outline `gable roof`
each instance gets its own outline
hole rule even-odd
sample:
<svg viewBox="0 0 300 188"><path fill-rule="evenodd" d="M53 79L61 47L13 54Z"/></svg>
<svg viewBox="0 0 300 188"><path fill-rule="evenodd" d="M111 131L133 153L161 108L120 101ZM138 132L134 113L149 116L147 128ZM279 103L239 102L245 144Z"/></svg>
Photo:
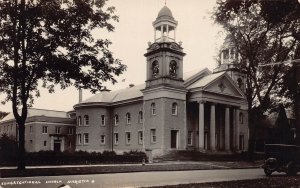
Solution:
<svg viewBox="0 0 300 188"><path fill-rule="evenodd" d="M28 113L27 118L37 116L53 117L64 118L68 118L67 112L62 111L50 110L44 109L28 108ZM7 121L13 120L15 119L13 113L11 112L0 121L1 123Z"/></svg>
<svg viewBox="0 0 300 188"><path fill-rule="evenodd" d="M144 84L140 84L132 87L122 89L109 92L108 91L104 91L89 98L85 100L80 103L75 105L75 107L79 105L87 105L93 103L102 103L107 104L116 103L132 99L142 99L143 95L144 94L140 91L146 87L145 82ZM198 69L187 72L183 74L184 84L184 86L188 89L198 88L205 87L209 85L219 78L223 76L227 76L232 84L235 85L231 79L225 72L221 72L213 74L209 69L205 68L203 69ZM239 90L239 93L243 93L239 89L238 87L237 90Z"/></svg>

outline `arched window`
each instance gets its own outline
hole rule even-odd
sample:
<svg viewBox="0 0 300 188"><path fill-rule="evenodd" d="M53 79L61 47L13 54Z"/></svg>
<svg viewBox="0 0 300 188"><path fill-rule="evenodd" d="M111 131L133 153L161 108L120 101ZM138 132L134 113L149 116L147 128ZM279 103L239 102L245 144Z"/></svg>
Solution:
<svg viewBox="0 0 300 188"><path fill-rule="evenodd" d="M126 113L126 123L129 124L131 123L131 114L130 113Z"/></svg>
<svg viewBox="0 0 300 188"><path fill-rule="evenodd" d="M243 85L243 82L241 78L238 78L237 81L238 87L242 89Z"/></svg>
<svg viewBox="0 0 300 188"><path fill-rule="evenodd" d="M172 105L172 115L177 115L178 111L178 107L177 103L174 102Z"/></svg>
<svg viewBox="0 0 300 188"><path fill-rule="evenodd" d="M118 125L119 121L119 117L116 113L114 117L115 126L116 125Z"/></svg>
<svg viewBox="0 0 300 188"><path fill-rule="evenodd" d="M80 126L82 125L82 121L81 116L78 116L77 119L77 125Z"/></svg>
<svg viewBox="0 0 300 188"><path fill-rule="evenodd" d="M139 111L139 116L138 120L139 118L139 123L142 123L143 121L143 112L141 111Z"/></svg>
<svg viewBox="0 0 300 188"><path fill-rule="evenodd" d="M156 115L156 104L155 103L151 103L151 113L152 115Z"/></svg>
<svg viewBox="0 0 300 188"><path fill-rule="evenodd" d="M84 117L84 126L88 126L89 124L89 117L90 116L86 115Z"/></svg>
<svg viewBox="0 0 300 188"><path fill-rule="evenodd" d="M170 76L175 77L177 73L177 62L173 60L170 62L169 68Z"/></svg>
<svg viewBox="0 0 300 188"><path fill-rule="evenodd" d="M159 66L158 61L154 61L152 64L152 74L153 76L157 76L159 73Z"/></svg>
<svg viewBox="0 0 300 188"><path fill-rule="evenodd" d="M239 118L240 124L243 124L244 120L244 116L242 112L239 114Z"/></svg>

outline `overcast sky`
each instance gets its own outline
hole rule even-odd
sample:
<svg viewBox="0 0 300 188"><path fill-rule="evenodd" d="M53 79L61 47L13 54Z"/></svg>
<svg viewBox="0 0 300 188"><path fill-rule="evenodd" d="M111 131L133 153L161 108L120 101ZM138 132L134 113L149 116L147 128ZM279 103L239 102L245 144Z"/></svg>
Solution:
<svg viewBox="0 0 300 188"><path fill-rule="evenodd" d="M127 71L116 79L120 82L112 86L110 83L104 83L109 89L114 90L125 88L130 84L140 84L145 81L146 65L146 60L144 56L149 42L153 42L154 34L152 23L156 18L160 9L164 6L166 0L109 0L107 4L115 6L120 19L118 23L114 23L115 27L115 32L107 34L94 33L99 37L105 37L110 39L114 43L110 48L113 53L115 58L121 59L123 63L128 66ZM222 29L211 20L211 12L216 4L216 0L167 0L167 5L171 10L174 17L178 22L176 37L177 41L183 41L182 46L186 55L183 62L184 66L184 72L195 69L208 68L211 70L216 67L216 63L215 58L219 48L222 43L224 37L221 33ZM73 87L63 90L57 89L54 94L48 94L46 90L41 89L41 97L36 99L33 107L37 108L68 111L73 109L73 107L78 101L78 92ZM4 105L0 104L0 111L12 112L11 102ZM84 91L83 99L93 96L88 91ZM121 81L125 78L125 82Z"/></svg>

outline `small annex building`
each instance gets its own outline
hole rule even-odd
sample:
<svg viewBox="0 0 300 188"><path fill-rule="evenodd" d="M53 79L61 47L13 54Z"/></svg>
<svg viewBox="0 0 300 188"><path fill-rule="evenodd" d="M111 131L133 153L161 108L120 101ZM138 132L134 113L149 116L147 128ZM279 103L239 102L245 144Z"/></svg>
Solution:
<svg viewBox="0 0 300 188"><path fill-rule="evenodd" d="M76 133L75 135L76 129L75 120L70 117L67 112L50 110L30 108L28 110L28 116L25 125L25 150L28 152L37 152L42 150L63 151L75 151ZM4 134L13 139L18 140L18 127L14 118L13 113L10 113L0 121L0 136Z"/></svg>

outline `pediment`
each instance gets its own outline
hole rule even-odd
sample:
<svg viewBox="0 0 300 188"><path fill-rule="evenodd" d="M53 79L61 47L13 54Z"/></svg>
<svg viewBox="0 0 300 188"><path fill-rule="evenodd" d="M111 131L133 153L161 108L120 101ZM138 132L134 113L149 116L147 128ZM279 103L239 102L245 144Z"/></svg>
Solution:
<svg viewBox="0 0 300 188"><path fill-rule="evenodd" d="M203 87L203 91L206 91L211 93L222 94L229 96L237 97L241 98L245 98L245 96L244 94L236 84L227 74L228 73L224 73L224 74L218 77L214 80L207 84Z"/></svg>

